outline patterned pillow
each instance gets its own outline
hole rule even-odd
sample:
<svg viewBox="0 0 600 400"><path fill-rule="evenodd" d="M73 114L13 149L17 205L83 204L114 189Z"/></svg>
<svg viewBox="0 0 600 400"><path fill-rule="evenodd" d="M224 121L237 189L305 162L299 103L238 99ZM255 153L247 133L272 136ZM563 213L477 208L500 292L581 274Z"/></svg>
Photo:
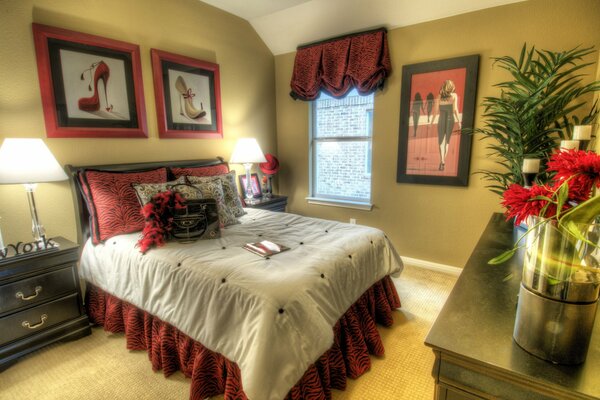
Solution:
<svg viewBox="0 0 600 400"><path fill-rule="evenodd" d="M193 176L202 177L213 176L227 173L229 170L228 165L225 163L216 165L197 167L181 168L171 167L170 169L172 174L177 178L181 176Z"/></svg>
<svg viewBox="0 0 600 400"><path fill-rule="evenodd" d="M225 196L225 204L231 211L236 218L246 214L243 208L243 206L237 190L236 177L236 171L230 171L229 173L210 177L187 176L188 181L193 184L218 179L220 180L223 187L223 191Z"/></svg>
<svg viewBox="0 0 600 400"><path fill-rule="evenodd" d="M200 189L195 186L189 184L185 181L185 177L181 177L177 180L183 179L184 181L183 183L172 186L172 190L179 192L185 200L199 200L204 198Z"/></svg>
<svg viewBox="0 0 600 400"><path fill-rule="evenodd" d="M163 183L133 183L132 186L136 192L140 205L143 206L149 202L152 198L152 197L160 192L166 191L175 185L182 184L186 183L185 177L181 177L175 180Z"/></svg>
<svg viewBox="0 0 600 400"><path fill-rule="evenodd" d="M138 231L144 228L144 219L140 212L141 207L131 183L161 183L166 182L167 172L166 168L160 168L152 171L126 173L89 170L84 171L79 174L79 178L90 215L92 243L96 244L100 243L111 237L116 235Z"/></svg>
<svg viewBox="0 0 600 400"><path fill-rule="evenodd" d="M193 185L199 189L204 199L208 199L211 198L216 200L220 223L224 226L238 224L239 222L234 215L225 204L225 200L222 185L220 180L211 180Z"/></svg>

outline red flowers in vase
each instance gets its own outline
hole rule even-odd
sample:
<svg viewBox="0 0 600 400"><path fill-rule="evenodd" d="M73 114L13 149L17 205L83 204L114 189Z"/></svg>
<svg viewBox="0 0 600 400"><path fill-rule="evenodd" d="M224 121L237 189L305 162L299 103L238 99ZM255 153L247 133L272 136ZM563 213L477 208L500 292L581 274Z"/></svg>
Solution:
<svg viewBox="0 0 600 400"><path fill-rule="evenodd" d="M547 164L547 171L554 174L552 178L547 184L533 184L530 189L514 183L504 192L502 204L507 210L506 215L508 219L515 217L515 223L519 224L529 217L540 217L517 241L514 247L489 261L490 264L498 264L508 260L515 254L518 248L523 247L520 243L523 238L536 229L550 223L559 231L571 238L596 247L598 246L586 238L586 226L592 223L600 214L600 196L593 196L594 189L600 186L600 156L592 152L573 150L554 153Z"/></svg>
<svg viewBox="0 0 600 400"><path fill-rule="evenodd" d="M600 186L600 156L592 152L576 150L566 150L553 154L547 164L547 171L555 174L548 184L534 184L529 188L514 183L504 192L502 205L507 209L506 213L507 219L515 217L515 224L519 224L530 216L537 216L546 218L557 219L564 213L591 198L593 189Z"/></svg>

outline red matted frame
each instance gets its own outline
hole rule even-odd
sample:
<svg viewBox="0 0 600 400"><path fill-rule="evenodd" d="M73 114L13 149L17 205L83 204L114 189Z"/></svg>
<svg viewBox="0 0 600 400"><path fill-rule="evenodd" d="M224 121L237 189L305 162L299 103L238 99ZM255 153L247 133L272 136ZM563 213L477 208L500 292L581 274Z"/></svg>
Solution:
<svg viewBox="0 0 600 400"><path fill-rule="evenodd" d="M216 64L170 53L152 48L151 53L159 134L161 138L223 138L222 129L220 79L219 66Z"/></svg>
<svg viewBox="0 0 600 400"><path fill-rule="evenodd" d="M37 59L38 71L47 136L53 138L97 138L147 138L147 129L139 46L124 42L35 23L32 26ZM87 62L88 69L78 70L78 66ZM85 105L82 105L81 100L87 97ZM105 69L100 70L102 63Z"/></svg>
<svg viewBox="0 0 600 400"><path fill-rule="evenodd" d="M404 183L468 186L472 134L468 133L473 129L479 59L478 54L403 66L397 172L397 182ZM454 88L453 96L459 118L455 118L454 111L440 110L440 88L446 82L450 82ZM444 162L442 162L442 153L445 149Z"/></svg>

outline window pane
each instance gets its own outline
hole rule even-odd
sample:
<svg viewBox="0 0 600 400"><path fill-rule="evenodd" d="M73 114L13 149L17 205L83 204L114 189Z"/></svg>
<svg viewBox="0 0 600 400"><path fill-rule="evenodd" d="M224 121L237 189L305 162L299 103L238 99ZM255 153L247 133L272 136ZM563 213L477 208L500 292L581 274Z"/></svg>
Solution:
<svg viewBox="0 0 600 400"><path fill-rule="evenodd" d="M370 150L370 139L361 141L328 142L316 142L315 151L315 173L314 180L315 196L346 198L369 201L371 193L370 171L367 171L367 154Z"/></svg>
<svg viewBox="0 0 600 400"><path fill-rule="evenodd" d="M315 116L314 137L319 138L366 136L372 134L367 127L371 125L368 111L373 109L373 95L361 96L353 89L344 99L336 99L323 93L320 96L313 104Z"/></svg>

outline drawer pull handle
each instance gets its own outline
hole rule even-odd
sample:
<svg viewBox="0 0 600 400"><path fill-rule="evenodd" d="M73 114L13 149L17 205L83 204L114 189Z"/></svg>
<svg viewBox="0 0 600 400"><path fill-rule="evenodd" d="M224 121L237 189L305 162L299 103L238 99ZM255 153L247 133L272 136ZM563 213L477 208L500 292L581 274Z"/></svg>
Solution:
<svg viewBox="0 0 600 400"><path fill-rule="evenodd" d="M42 314L41 317L41 322L40 322L36 324L32 325L27 321L23 321L22 324L23 327L31 329L35 329L40 327L44 324L47 319L48 318L46 314Z"/></svg>
<svg viewBox="0 0 600 400"><path fill-rule="evenodd" d="M15 296L16 296L17 299L22 299L20 300L28 301L33 299L37 297L41 292L42 291L42 287L40 286L36 286L35 289L35 294L26 297L22 292L17 292Z"/></svg>

